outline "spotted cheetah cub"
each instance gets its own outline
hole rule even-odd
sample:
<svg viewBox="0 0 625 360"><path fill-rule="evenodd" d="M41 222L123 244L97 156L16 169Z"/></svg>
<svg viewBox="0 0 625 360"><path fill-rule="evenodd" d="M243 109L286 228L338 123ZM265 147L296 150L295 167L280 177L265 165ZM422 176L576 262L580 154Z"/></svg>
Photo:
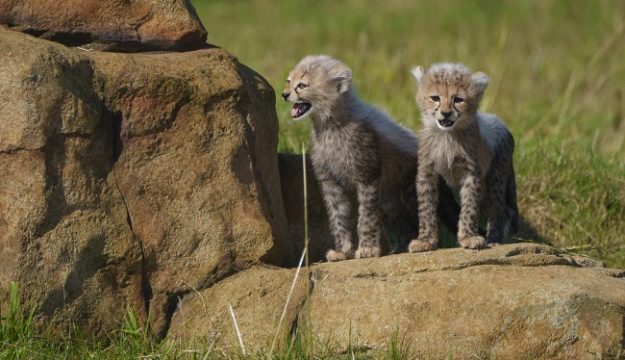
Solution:
<svg viewBox="0 0 625 360"><path fill-rule="evenodd" d="M397 231L403 239L404 246L416 235L418 228L415 190L414 185L417 140L414 134L398 124L381 111L360 101L352 88L352 72L345 64L326 55L305 56L290 73L282 97L293 104L291 115L294 120L312 119L311 154L314 175L320 184L329 219L329 223L335 242L335 249L328 251L326 257L329 262L354 258L380 257L388 245L383 233L383 223ZM357 222L358 248L354 251L352 231L350 196L354 192L358 203L358 218Z"/></svg>
<svg viewBox="0 0 625 360"><path fill-rule="evenodd" d="M510 228L516 228L518 215L514 173L512 161L514 146L513 137L502 121L493 115L478 112L479 103L490 79L482 72L471 73L469 69L461 64L439 63L427 69L418 66L412 70L418 84L417 102L420 109L423 124L419 133L418 172L416 183L420 224L418 238L412 241L409 246L411 253L436 249L438 242L436 211L438 200L437 176L442 176L448 185L460 189L461 210L458 226L458 242L463 248L478 249L486 247L488 243L501 243L507 238ZM478 233L479 215L487 220L487 240Z"/></svg>

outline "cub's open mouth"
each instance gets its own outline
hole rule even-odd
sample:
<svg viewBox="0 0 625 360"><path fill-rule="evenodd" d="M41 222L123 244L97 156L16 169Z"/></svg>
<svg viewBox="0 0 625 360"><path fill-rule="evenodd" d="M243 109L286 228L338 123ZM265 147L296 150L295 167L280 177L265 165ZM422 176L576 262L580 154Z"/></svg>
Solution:
<svg viewBox="0 0 625 360"><path fill-rule="evenodd" d="M450 127L454 125L455 121L448 119L440 119L442 120L437 120L440 126L445 128Z"/></svg>
<svg viewBox="0 0 625 360"><path fill-rule="evenodd" d="M293 106L291 110L291 115L293 119L297 119L303 116L304 115L310 110L312 106L310 103L304 102L298 102L293 105Z"/></svg>

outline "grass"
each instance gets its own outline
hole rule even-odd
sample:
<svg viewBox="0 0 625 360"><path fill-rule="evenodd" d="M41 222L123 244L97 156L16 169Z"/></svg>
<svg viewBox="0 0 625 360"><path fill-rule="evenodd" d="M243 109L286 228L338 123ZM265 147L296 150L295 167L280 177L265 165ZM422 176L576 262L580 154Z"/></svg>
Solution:
<svg viewBox="0 0 625 360"><path fill-rule="evenodd" d="M193 2L209 33L209 41L236 54L239 60L262 74L278 92L282 90L287 73L306 54L325 53L342 59L353 69L355 86L362 98L385 109L407 127L417 131L420 121L414 99L415 85L408 71L414 65L445 61L459 61L491 75L491 82L481 108L499 115L511 128L517 143L515 158L520 212L528 226L520 238L539 241L603 260L608 266L625 268L625 62L621 58L625 51L625 2L615 0L601 1L534 0L524 1L453 0L425 1L391 0L384 2L345 0L341 1L197 0ZM308 144L309 124L290 121L288 104L278 99L276 106L280 124L279 151L300 153L301 143Z"/></svg>
<svg viewBox="0 0 625 360"><path fill-rule="evenodd" d="M89 336L74 329L69 329L67 334L58 335L35 324L32 313L27 313L19 301L18 286L12 282L9 293L7 312L0 315L0 359L112 359L150 359L233 360L244 359L255 360L338 359L374 359L383 358L393 360L412 359L416 356L412 351L407 340L395 334L389 340L387 349L374 353L361 349L355 343L344 352L339 352L338 347L329 342L311 341L312 337L307 333L300 333L285 343L290 345L285 348L278 348L272 354L261 352L244 355L244 350L238 353L226 353L204 342L196 343L168 340L158 340L153 337L149 329L140 321L132 310L128 309L125 319L119 330L105 336Z"/></svg>
<svg viewBox="0 0 625 360"><path fill-rule="evenodd" d="M129 308L124 322L116 332L102 336L89 336L74 328L69 328L66 334L58 334L34 324L33 313L26 312L19 300L17 284L13 283L10 287L8 299L7 312L0 314L0 359L126 359L149 358L159 359L170 358L176 358L185 351L175 344L155 341L148 329L143 325Z"/></svg>

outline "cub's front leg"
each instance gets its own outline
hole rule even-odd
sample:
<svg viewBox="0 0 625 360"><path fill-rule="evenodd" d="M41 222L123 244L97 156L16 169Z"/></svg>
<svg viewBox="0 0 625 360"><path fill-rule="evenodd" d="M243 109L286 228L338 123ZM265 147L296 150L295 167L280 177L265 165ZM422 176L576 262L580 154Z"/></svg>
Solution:
<svg viewBox="0 0 625 360"><path fill-rule="evenodd" d="M416 185L418 205L419 221L419 234L417 239L411 241L409 248L409 252L419 252L435 250L438 244L438 221L437 217L438 197L438 176L434 170L433 165L420 160L418 170Z"/></svg>
<svg viewBox="0 0 625 360"><path fill-rule="evenodd" d="M469 163L465 165L465 175L462 181L460 191L461 205L461 209L458 230L458 242L461 247L469 249L479 249L487 247L486 239L478 233L481 188L481 181L478 168L475 164Z"/></svg>
<svg viewBox="0 0 625 360"><path fill-rule="evenodd" d="M320 179L322 192L328 215L330 229L335 241L335 249L327 251L326 258L329 262L345 260L353 258L354 254L352 247L352 240L350 220L350 207L349 200L344 189L334 180L330 178Z"/></svg>
<svg viewBox="0 0 625 360"><path fill-rule="evenodd" d="M381 207L380 194L380 184L379 180L375 180L369 183L357 183L357 191L359 206L358 226L357 226L359 241L359 246L356 252L356 258L380 257L382 253Z"/></svg>

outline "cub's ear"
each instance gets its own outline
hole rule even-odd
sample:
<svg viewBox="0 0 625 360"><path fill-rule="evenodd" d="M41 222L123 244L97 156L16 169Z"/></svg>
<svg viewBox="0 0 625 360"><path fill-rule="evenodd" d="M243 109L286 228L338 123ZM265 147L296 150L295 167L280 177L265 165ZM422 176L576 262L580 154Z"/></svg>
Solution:
<svg viewBox="0 0 625 360"><path fill-rule="evenodd" d="M425 71L423 67L421 66L417 66L413 68L412 68L411 72L418 84L420 84L422 78L425 73Z"/></svg>
<svg viewBox="0 0 625 360"><path fill-rule="evenodd" d="M352 75L352 71L346 66L340 64L333 72L332 76L335 81L337 81L338 87L338 92L343 93L347 92L351 88Z"/></svg>
<svg viewBox="0 0 625 360"><path fill-rule="evenodd" d="M484 92L487 87L489 83L489 78L485 73L481 72L476 72L471 75L471 81L476 92L480 94L480 95Z"/></svg>

